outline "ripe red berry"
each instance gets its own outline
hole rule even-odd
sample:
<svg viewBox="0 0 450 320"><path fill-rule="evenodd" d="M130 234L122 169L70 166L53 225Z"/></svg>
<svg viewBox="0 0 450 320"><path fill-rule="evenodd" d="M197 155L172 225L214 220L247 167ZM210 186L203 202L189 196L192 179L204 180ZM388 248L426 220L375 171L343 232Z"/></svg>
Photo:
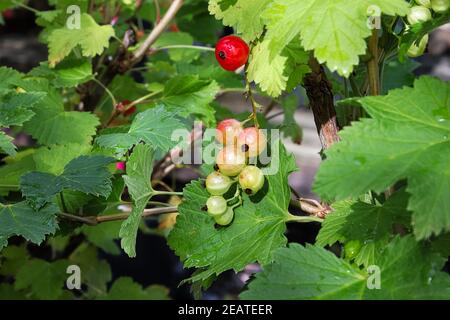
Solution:
<svg viewBox="0 0 450 320"><path fill-rule="evenodd" d="M6 9L6 10L2 12L3 17L7 20L14 18L14 11L11 9Z"/></svg>
<svg viewBox="0 0 450 320"><path fill-rule="evenodd" d="M124 100L120 102L116 105L116 106L117 111L124 114L124 116L128 116L132 114L137 110L135 106L133 106L129 108L128 105L132 103L130 100Z"/></svg>
<svg viewBox="0 0 450 320"><path fill-rule="evenodd" d="M119 170L124 171L126 168L126 163L124 162L117 162L116 165L116 169Z"/></svg>
<svg viewBox="0 0 450 320"><path fill-rule="evenodd" d="M247 62L249 54L249 48L247 44L240 38L235 36L227 36L220 39L216 46L215 51L215 55L217 60L222 67L226 70L230 71L234 71L245 64Z"/></svg>
<svg viewBox="0 0 450 320"><path fill-rule="evenodd" d="M259 129L255 127L251 127L244 129L241 133L238 138L238 146L242 152L246 152L249 157L253 157L257 156L263 152L266 147L267 140L263 132Z"/></svg>
<svg viewBox="0 0 450 320"><path fill-rule="evenodd" d="M238 120L234 119L226 119L222 121L217 125L216 136L216 140L220 143L224 145L235 144L237 143L237 139L239 135L243 129L242 124Z"/></svg>
<svg viewBox="0 0 450 320"><path fill-rule="evenodd" d="M117 23L119 19L119 16L114 16L111 20L110 24L113 26L115 26Z"/></svg>

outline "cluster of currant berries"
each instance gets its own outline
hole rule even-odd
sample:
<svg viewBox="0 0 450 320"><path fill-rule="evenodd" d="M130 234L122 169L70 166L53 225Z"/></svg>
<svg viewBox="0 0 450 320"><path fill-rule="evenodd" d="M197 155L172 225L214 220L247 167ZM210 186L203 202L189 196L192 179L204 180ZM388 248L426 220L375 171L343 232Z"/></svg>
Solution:
<svg viewBox="0 0 450 320"><path fill-rule="evenodd" d="M214 218L216 223L220 225L226 225L230 224L234 216L234 208L241 204L241 190L250 195L254 195L264 186L265 178L262 170L255 165L248 165L250 159L255 160L263 152L266 147L267 141L265 134L259 129L255 127L244 128L242 123L234 119L226 119L219 123L216 130L216 139L223 147L218 153L216 159L215 171L208 175L206 179L206 188L211 196L207 199L206 207L208 214ZM233 197L227 200L224 196L235 183L236 185L236 191Z"/></svg>
<svg viewBox="0 0 450 320"><path fill-rule="evenodd" d="M432 20L433 16L432 11L436 13L443 13L447 11L450 6L450 0L415 0L416 5L412 7L407 19L408 22L411 26L419 23L423 23L427 21ZM409 49L407 53L409 57L418 57L422 55L425 51L429 38L428 33L420 40L418 44L413 44Z"/></svg>

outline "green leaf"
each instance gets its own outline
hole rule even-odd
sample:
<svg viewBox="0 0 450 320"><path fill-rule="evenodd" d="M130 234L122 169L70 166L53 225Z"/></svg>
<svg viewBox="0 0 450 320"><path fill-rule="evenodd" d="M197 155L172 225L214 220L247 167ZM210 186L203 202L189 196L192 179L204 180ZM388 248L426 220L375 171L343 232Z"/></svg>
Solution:
<svg viewBox="0 0 450 320"><path fill-rule="evenodd" d="M387 246L385 251L377 262L380 267L381 273L381 290L365 290L364 299L443 299L447 300L450 299L450 275L441 271L447 259L432 251L428 245L417 243L412 236L407 236L402 238L398 237Z"/></svg>
<svg viewBox="0 0 450 320"><path fill-rule="evenodd" d="M54 145L50 147L42 147L36 150L36 152L32 155L36 165L36 170L42 172L51 173L57 175L61 174L64 170L64 167L72 160L80 156L88 154L91 150L91 146L87 144L68 144L66 145Z"/></svg>
<svg viewBox="0 0 450 320"><path fill-rule="evenodd" d="M104 223L94 226L82 226L81 230L86 237L88 241L104 251L109 254L116 255L120 254L120 250L118 246L113 239L119 239L119 233L121 225L121 221L111 221L113 222Z"/></svg>
<svg viewBox="0 0 450 320"><path fill-rule="evenodd" d="M128 133L118 133L101 135L96 139L96 143L102 147L116 149L117 154L122 155L134 145L142 141L149 144L163 152L166 152L177 144L177 141L172 141L171 136L175 130L184 128L184 125L180 121L175 113L167 111L163 106L160 105L143 112L138 113L134 119Z"/></svg>
<svg viewBox="0 0 450 320"><path fill-rule="evenodd" d="M383 94L387 94L390 90L403 87L404 86L413 86L415 78L414 74L414 70L418 68L420 64L414 60L409 59L402 63L397 60L392 60L386 63L384 68L383 77Z"/></svg>
<svg viewBox="0 0 450 320"><path fill-rule="evenodd" d="M20 187L23 194L34 208L38 209L48 202L57 194L65 189L74 190L93 195L107 197L111 191L111 181L112 175L106 167L115 160L113 158L101 156L81 156L69 162L66 166L62 174L58 175L40 172L29 172L21 177Z"/></svg>
<svg viewBox="0 0 450 320"><path fill-rule="evenodd" d="M52 23L59 15L62 11L60 10L48 10L46 11L40 11L36 12L37 18L37 20L39 20L46 23Z"/></svg>
<svg viewBox="0 0 450 320"><path fill-rule="evenodd" d="M0 285L0 300L25 300L27 299L24 293L15 290L13 284L3 283L1 284ZM1 22L1 17L0 20Z"/></svg>
<svg viewBox="0 0 450 320"><path fill-rule="evenodd" d="M403 0L357 0L353 1L339 0L306 0L302 1L292 0L276 0L270 5L263 15L268 30L266 38L269 43L271 61L276 58L291 41L300 37L302 46L308 51L314 49L314 54L320 63L326 63L331 71L337 71L340 75L347 76L352 72L354 66L358 64L359 60L358 56L364 54L366 50L365 38L369 36L371 32L367 25L368 7L377 6L383 13L404 16L409 12L408 3Z"/></svg>
<svg viewBox="0 0 450 320"><path fill-rule="evenodd" d="M49 35L49 65L53 67L67 56L75 47L80 46L81 48L82 55L86 57L93 57L102 53L104 49L109 46L109 39L116 35L111 25L99 26L89 14L82 13L81 18L81 24L79 29L70 29L65 26L55 30Z"/></svg>
<svg viewBox="0 0 450 320"><path fill-rule="evenodd" d="M90 61L86 59L66 59L53 68L49 68L48 63L41 63L41 65L31 70L30 75L44 77L51 80L52 84L56 87L74 87L87 81L93 78L92 69L92 65Z"/></svg>
<svg viewBox="0 0 450 320"><path fill-rule="evenodd" d="M112 280L112 275L110 265L104 260L98 260L98 253L96 248L85 243L77 247L74 252L73 251L69 257L69 261L74 264L80 267L81 273L81 280L88 288L88 294L94 294L96 295L107 292L107 283Z"/></svg>
<svg viewBox="0 0 450 320"><path fill-rule="evenodd" d="M126 171L127 175L123 176L123 178L133 201L134 206L130 215L122 224L119 234L121 241L121 246L130 257L136 257L136 252L135 248L137 232L141 221L141 217L147 203L154 194L155 193L151 184L151 178L153 167L153 157L154 151L150 146L142 144L138 144L135 148L127 164Z"/></svg>
<svg viewBox="0 0 450 320"><path fill-rule="evenodd" d="M23 75L19 72L11 68L5 67L0 67L0 77L2 80L0 84L0 94L2 94L6 92L15 87L15 83L21 79Z"/></svg>
<svg viewBox="0 0 450 320"><path fill-rule="evenodd" d="M19 126L34 116L34 112L29 109L39 102L45 96L45 92L33 92L29 93L16 93L7 95L0 104L0 127Z"/></svg>
<svg viewBox="0 0 450 320"><path fill-rule="evenodd" d="M55 233L57 226L55 215L59 210L56 206L52 205L43 208L39 211L34 210L24 202L21 202L9 205L0 204L0 248L7 243L7 239L12 236L15 235L24 237L26 240L39 245L44 240L46 235Z"/></svg>
<svg viewBox="0 0 450 320"><path fill-rule="evenodd" d="M127 277L121 277L116 280L113 284L110 290L106 296L100 298L100 299L111 300L169 300L169 290L163 286L157 285L152 285L144 289L138 283L134 282L131 278Z"/></svg>
<svg viewBox="0 0 450 320"><path fill-rule="evenodd" d="M39 259L32 259L20 269L16 277L15 288L17 290L30 288L33 295L39 299L52 300L59 298L63 293L63 287L67 278L66 269L69 264L67 260L58 260L52 263Z"/></svg>
<svg viewBox="0 0 450 320"><path fill-rule="evenodd" d="M215 124L214 109L209 104L214 101L217 94L220 88L214 80L210 81L203 80L199 80L197 76L189 75L178 76L169 80L166 84L164 89L163 96L159 101L163 103L169 110L179 113L182 116L187 117L193 114L206 122L206 125L212 126Z"/></svg>
<svg viewBox="0 0 450 320"><path fill-rule="evenodd" d="M225 70L218 65L213 54L202 56L200 60L196 64L190 63L177 63L175 67L178 74L183 75L198 75L200 80L214 80L223 88L237 88L242 86L242 77L238 74L231 72ZM152 76L154 73L152 71Z"/></svg>
<svg viewBox="0 0 450 320"><path fill-rule="evenodd" d="M450 205L446 190L450 189L450 142L448 138L450 134L450 98L449 100L450 84L428 77L423 77L415 81L414 88L405 88L391 91L388 96L361 98L359 102L373 119L364 119L339 132L342 140L330 149L317 175L314 190L325 200L356 197L370 190L381 192L399 180L408 178L407 192L411 194L407 209L413 212L412 222L416 239L423 239L450 229L450 211L446 210Z"/></svg>
<svg viewBox="0 0 450 320"><path fill-rule="evenodd" d="M205 269L191 277L192 281L207 279L210 275L219 274L230 269L240 271L248 264L256 261L262 264L266 264L272 260L272 251L286 244L286 239L283 234L286 228L285 223L289 217L287 210L290 198L290 191L287 180L288 175L297 169L292 155L288 155L281 143L280 146L279 159L272 159L272 163L278 168L277 174L266 175L267 188L263 188L260 194L250 198L246 195L243 196L243 205L235 209L234 221L228 226L220 228L215 228L215 221L202 210L209 195L200 182L196 181L184 188L184 200L178 207L179 213L174 229L170 232L168 240L170 246L182 260L186 268L195 267Z"/></svg>
<svg viewBox="0 0 450 320"><path fill-rule="evenodd" d="M64 101L59 91L44 78L29 78L18 81L18 85L28 92L45 92L46 96L39 100L31 110L35 113L35 116L29 121L24 124L24 130L29 133L42 144L46 145L75 143L84 144L90 142L94 134L99 123L99 119L93 114L86 112L64 111Z"/></svg>
<svg viewBox="0 0 450 320"><path fill-rule="evenodd" d="M5 248L1 253L0 260L1 264L0 274L4 276L13 276L17 273L21 266L25 264L29 260L29 255L25 245L17 246L12 245Z"/></svg>
<svg viewBox="0 0 450 320"><path fill-rule="evenodd" d="M11 156L15 156L17 154L16 150L16 146L13 143L14 138L11 137L7 135L6 134L5 132L0 130L0 154L2 150L3 151L7 154Z"/></svg>
<svg viewBox="0 0 450 320"><path fill-rule="evenodd" d="M274 97L279 96L286 87L288 77L284 74L284 70L287 59L287 57L278 54L271 59L269 59L269 40L265 40L257 44L252 50L249 58L248 73L248 80L253 81L259 85L263 91Z"/></svg>
<svg viewBox="0 0 450 320"><path fill-rule="evenodd" d="M35 166L32 154L28 151L34 151L33 149L29 149L25 151L18 152L14 158L10 157L3 158L6 164L0 167L0 194L6 193L11 190L18 190L20 177L27 172L35 170ZM12 161L13 158L16 161Z"/></svg>
<svg viewBox="0 0 450 320"><path fill-rule="evenodd" d="M235 30L244 40L249 41L253 40L262 34L264 27L264 23L261 16L265 9L273 0L236 0L232 6L229 0L210 0L208 9L210 13L214 15L218 20L222 20L223 24L234 28Z"/></svg>
<svg viewBox="0 0 450 320"><path fill-rule="evenodd" d="M310 70L308 65L309 57L309 53L305 52L299 44L294 41L284 48L282 52L273 57L270 57L269 40L264 40L256 45L252 50L249 58L248 75L249 81L254 81L260 86L261 90L274 97L278 97L285 89L288 92L292 91L295 87L302 83L304 77Z"/></svg>
<svg viewBox="0 0 450 320"><path fill-rule="evenodd" d="M249 299L401 299L450 299L450 277L439 270L443 267L445 260L425 246L416 242L410 235L402 238L398 237L388 245L382 255L377 262L380 272L380 288L369 289L368 283L372 284L373 273L369 274L366 270L361 270L338 258L332 253L322 248L307 244L305 248L297 244L290 244L289 248L283 248L275 251L275 262L265 268L263 272L257 274L255 280L250 283L249 290L242 293L240 298Z"/></svg>
<svg viewBox="0 0 450 320"><path fill-rule="evenodd" d="M355 202L351 201L344 201L338 202L332 205L334 211L327 216L323 223L316 240L316 245L320 246L331 245L337 242L345 243L354 240L358 240L362 245L361 249L355 258L355 262L359 265L363 265L368 266L374 264L377 258L393 236L393 227L395 223L403 224L408 227L411 214L406 210L408 199L408 195L404 192L397 192L382 205L374 205L359 201Z"/></svg>
<svg viewBox="0 0 450 320"><path fill-rule="evenodd" d="M242 293L240 298L247 299L274 299L278 300L319 299L356 299L361 298L360 294L364 289L366 285L366 277L364 273L353 267L347 262L338 258L331 252L321 248L307 244L305 247L295 243L291 243L288 248L283 248L274 252L274 262L266 267L263 272L256 274L256 278L249 285L249 290Z"/></svg>
<svg viewBox="0 0 450 320"><path fill-rule="evenodd" d="M99 124L99 119L93 114L85 112L69 111L58 111L46 108L46 109L35 110L36 114L31 120L24 125L24 129L42 144L46 145L75 143L80 144L85 144L90 142L96 131L96 128Z"/></svg>

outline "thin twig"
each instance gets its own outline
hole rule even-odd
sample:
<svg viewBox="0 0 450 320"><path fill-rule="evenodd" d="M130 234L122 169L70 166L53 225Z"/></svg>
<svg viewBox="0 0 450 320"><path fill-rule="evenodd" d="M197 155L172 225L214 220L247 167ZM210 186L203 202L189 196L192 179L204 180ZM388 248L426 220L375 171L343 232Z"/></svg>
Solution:
<svg viewBox="0 0 450 320"><path fill-rule="evenodd" d="M122 213L110 215L98 216L88 216L84 217L70 214L66 213L59 213L58 216L65 219L82 223L93 226L105 222L123 220L127 219L130 216L131 212L125 212L127 213ZM177 206L172 206L170 207L145 209L142 214L142 218L157 215L169 213L173 213L177 212Z"/></svg>
<svg viewBox="0 0 450 320"><path fill-rule="evenodd" d="M370 37L368 47L371 58L367 64L368 74L369 88L371 96L376 96L380 94L380 84L379 61L378 56L379 58L378 45L378 30L374 29L372 32L372 36Z"/></svg>
<svg viewBox="0 0 450 320"><path fill-rule="evenodd" d="M249 99L252 107L252 113L250 117L253 119L254 124L256 128L259 128L259 125L257 117L257 104L255 100L253 95L253 91L251 89L251 85L248 79L247 72L247 70L246 70L244 74L245 75L246 89L247 89L246 94L248 101ZM247 65L246 68L247 69Z"/></svg>
<svg viewBox="0 0 450 320"><path fill-rule="evenodd" d="M174 0L170 6L166 13L159 23L155 25L155 26L148 36L142 44L136 51L132 59L133 66L137 61L140 61L166 28L179 10L183 4L183 0Z"/></svg>

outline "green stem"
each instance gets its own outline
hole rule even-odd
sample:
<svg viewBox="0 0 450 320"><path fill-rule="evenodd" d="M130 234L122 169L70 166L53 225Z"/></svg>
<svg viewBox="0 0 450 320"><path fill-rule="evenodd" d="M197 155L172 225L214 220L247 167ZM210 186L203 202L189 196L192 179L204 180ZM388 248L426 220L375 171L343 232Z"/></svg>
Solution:
<svg viewBox="0 0 450 320"><path fill-rule="evenodd" d="M128 109L136 105L141 103L146 100L162 92L162 90L157 90L159 91L155 91L133 101L133 102L128 105L127 104L127 109Z"/></svg>
<svg viewBox="0 0 450 320"><path fill-rule="evenodd" d="M60 192L59 195L61 203L61 205L63 209L64 212L67 212L68 211L66 206L63 194L63 192Z"/></svg>
<svg viewBox="0 0 450 320"><path fill-rule="evenodd" d="M368 76L370 95L374 96L378 96L380 93L380 78L379 65L378 36L378 30L374 29L372 32L372 35L369 41L368 47L371 58L367 64Z"/></svg>
<svg viewBox="0 0 450 320"><path fill-rule="evenodd" d="M251 86L249 80L248 81L247 69L248 65L246 65L245 76L246 88L247 96L250 101L252 108L252 112L251 117L253 120L254 124L256 128L259 128L259 125L257 117L257 105L253 95L253 91L251 90Z"/></svg>
<svg viewBox="0 0 450 320"><path fill-rule="evenodd" d="M232 202L237 198L241 199L240 196L240 190L239 186L236 186L236 191L232 198L228 199L227 202L227 203Z"/></svg>
<svg viewBox="0 0 450 320"><path fill-rule="evenodd" d="M33 8L23 3L13 0L12 2L16 5L32 12L39 15L40 11Z"/></svg>
<svg viewBox="0 0 450 320"><path fill-rule="evenodd" d="M169 46L158 47L160 48L155 48L154 51L159 51L169 49L191 49L205 51L209 51L214 52L215 50L215 48L207 47L203 46L189 45L167 45Z"/></svg>
<svg viewBox="0 0 450 320"><path fill-rule="evenodd" d="M18 189L19 187L19 185L5 184L0 184L0 188L11 188Z"/></svg>
<svg viewBox="0 0 450 320"><path fill-rule="evenodd" d="M289 213L288 213L287 217L285 221L288 222L309 223L307 222L323 222L323 219L317 217L309 216L296 216Z"/></svg>
<svg viewBox="0 0 450 320"><path fill-rule="evenodd" d="M183 192L178 192L166 191L162 191L154 190L153 194L156 195L172 195L183 196Z"/></svg>
<svg viewBox="0 0 450 320"><path fill-rule="evenodd" d="M117 102L114 96L110 90L98 80L94 77L92 80L95 82L105 90L105 91L110 97L112 101L114 106L118 105L117 104Z"/></svg>

